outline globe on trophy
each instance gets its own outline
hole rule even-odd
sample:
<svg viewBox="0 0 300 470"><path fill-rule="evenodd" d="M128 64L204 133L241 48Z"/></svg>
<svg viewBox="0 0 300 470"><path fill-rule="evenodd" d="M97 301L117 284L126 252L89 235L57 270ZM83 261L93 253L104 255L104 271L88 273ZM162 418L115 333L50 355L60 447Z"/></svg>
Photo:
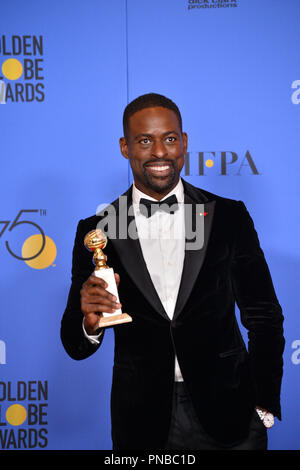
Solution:
<svg viewBox="0 0 300 470"><path fill-rule="evenodd" d="M104 280L108 284L107 291L114 295L117 299L117 302L120 302L113 268L106 265L107 257L102 250L107 246L107 238L103 232L99 229L96 229L86 234L84 241L84 246L90 251L94 253L93 260L95 267L94 275ZM132 322L132 317L126 313L122 313L120 308L113 313L101 312L99 315L99 322L98 327L101 328L110 327L119 324Z"/></svg>

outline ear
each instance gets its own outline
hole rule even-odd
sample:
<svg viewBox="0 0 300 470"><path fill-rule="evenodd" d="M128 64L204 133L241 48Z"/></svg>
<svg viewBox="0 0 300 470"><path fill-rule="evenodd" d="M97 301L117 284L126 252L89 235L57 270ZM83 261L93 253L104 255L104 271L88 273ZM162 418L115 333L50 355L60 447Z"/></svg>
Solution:
<svg viewBox="0 0 300 470"><path fill-rule="evenodd" d="M182 135L184 150L184 154L186 153L188 146L188 137L187 133L183 132Z"/></svg>
<svg viewBox="0 0 300 470"><path fill-rule="evenodd" d="M121 137L119 140L120 150L122 155L127 159L129 159L129 155L127 142L125 137Z"/></svg>

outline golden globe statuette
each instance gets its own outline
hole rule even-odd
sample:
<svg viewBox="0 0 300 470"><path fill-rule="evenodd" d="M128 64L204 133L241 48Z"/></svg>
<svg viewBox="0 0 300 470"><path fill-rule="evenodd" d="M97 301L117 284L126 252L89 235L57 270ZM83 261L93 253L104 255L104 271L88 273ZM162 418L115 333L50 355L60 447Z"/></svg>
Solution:
<svg viewBox="0 0 300 470"><path fill-rule="evenodd" d="M114 274L114 270L106 265L107 256L102 251L107 244L107 238L100 229L95 229L87 234L84 239L84 246L90 251L94 252L93 261L96 267L95 268L94 275L105 280L108 285L107 290L109 292L116 296L118 303L119 301L119 297ZM98 327L103 328L112 326L118 324L127 323L132 321L132 317L126 313L122 313L121 308L112 313L102 312L99 316L99 322Z"/></svg>

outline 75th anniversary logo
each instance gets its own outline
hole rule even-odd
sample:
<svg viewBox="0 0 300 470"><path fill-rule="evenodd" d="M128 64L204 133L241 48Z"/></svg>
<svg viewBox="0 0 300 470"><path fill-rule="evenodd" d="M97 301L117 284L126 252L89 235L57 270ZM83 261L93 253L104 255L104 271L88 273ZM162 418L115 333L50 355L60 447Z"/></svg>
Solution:
<svg viewBox="0 0 300 470"><path fill-rule="evenodd" d="M44 269L54 264L57 252L56 246L53 239L46 235L40 223L34 220L37 216L42 217L46 216L46 209L20 209L13 219L0 221L0 237L4 242L6 249L13 258L23 261L30 267L36 269ZM22 244L21 253L19 251L16 247L11 246L10 238L17 238L18 243L20 238L18 230L20 230L20 226L31 231L38 232L26 237Z"/></svg>

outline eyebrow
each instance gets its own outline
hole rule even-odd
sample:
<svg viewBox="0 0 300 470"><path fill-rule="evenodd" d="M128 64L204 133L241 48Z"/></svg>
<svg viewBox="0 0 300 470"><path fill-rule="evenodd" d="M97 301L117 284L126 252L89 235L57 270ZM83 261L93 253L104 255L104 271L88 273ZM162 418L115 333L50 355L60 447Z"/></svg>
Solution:
<svg viewBox="0 0 300 470"><path fill-rule="evenodd" d="M146 133L143 133L136 135L134 139L135 140L136 140L142 137L153 137L153 135L151 134ZM165 137L170 134L176 134L179 138L179 133L177 131L171 130L172 131L168 131L163 134L163 137Z"/></svg>

